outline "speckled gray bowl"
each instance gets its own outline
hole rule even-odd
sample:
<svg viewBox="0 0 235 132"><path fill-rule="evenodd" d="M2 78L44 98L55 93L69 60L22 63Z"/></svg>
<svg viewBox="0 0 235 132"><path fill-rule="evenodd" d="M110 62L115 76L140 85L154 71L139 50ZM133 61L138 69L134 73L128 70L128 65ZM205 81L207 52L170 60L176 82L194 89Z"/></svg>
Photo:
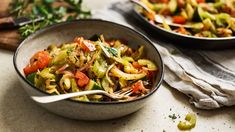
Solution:
<svg viewBox="0 0 235 132"><path fill-rule="evenodd" d="M23 87L27 92L31 96L44 96L48 94L32 85L26 80L23 73L23 69L28 63L30 58L34 53L47 47L51 44L59 44L72 41L76 36L82 36L88 38L95 34L104 34L105 38L114 38L121 39L127 41L129 46L136 49L138 45L144 45L147 57L156 63L159 69L154 85L151 92L145 96L134 100L123 102L90 102L74 101L69 99L52 103L46 104L37 103L48 110L59 115L66 117L75 119L88 120L103 120L116 118L124 116L134 112L138 110L144 106L149 100L153 94L161 84L163 76L163 64L162 60L158 51L150 41L145 37L139 33L131 29L115 23L99 20L81 20L75 21L62 23L53 25L39 31L35 33L23 41L20 45L15 53L13 61L17 73L20 81Z"/></svg>

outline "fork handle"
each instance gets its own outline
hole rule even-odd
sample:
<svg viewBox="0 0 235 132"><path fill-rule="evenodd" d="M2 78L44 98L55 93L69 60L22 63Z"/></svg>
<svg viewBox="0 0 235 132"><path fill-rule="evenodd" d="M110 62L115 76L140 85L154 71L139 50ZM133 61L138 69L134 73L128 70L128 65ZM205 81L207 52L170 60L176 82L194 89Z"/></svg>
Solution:
<svg viewBox="0 0 235 132"><path fill-rule="evenodd" d="M50 103L66 99L73 97L86 95L97 94L105 94L105 92L101 90L91 90L89 91L84 91L72 93L63 94L59 95L55 95L43 96L31 96L31 98L35 101L39 103Z"/></svg>

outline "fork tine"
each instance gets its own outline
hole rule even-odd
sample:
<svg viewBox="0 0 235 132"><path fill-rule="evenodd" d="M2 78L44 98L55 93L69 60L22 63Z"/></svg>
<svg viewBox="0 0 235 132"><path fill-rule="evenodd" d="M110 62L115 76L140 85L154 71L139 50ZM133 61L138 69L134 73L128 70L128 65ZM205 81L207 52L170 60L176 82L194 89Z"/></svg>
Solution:
<svg viewBox="0 0 235 132"><path fill-rule="evenodd" d="M132 89L131 89L127 91L126 90L123 94L122 92L122 95L130 96L128 95L132 94Z"/></svg>
<svg viewBox="0 0 235 132"><path fill-rule="evenodd" d="M124 91L120 90L116 92L114 93L118 95L130 96L128 95L132 94L132 89L128 89L130 90Z"/></svg>
<svg viewBox="0 0 235 132"><path fill-rule="evenodd" d="M131 89L123 94L126 96L128 96L132 94L133 92L133 90Z"/></svg>
<svg viewBox="0 0 235 132"><path fill-rule="evenodd" d="M115 94L119 94L125 91L120 90L113 93Z"/></svg>
<svg viewBox="0 0 235 132"><path fill-rule="evenodd" d="M120 94L120 95L125 93L133 89L129 88L125 88L127 89L122 89L118 91L114 92L114 94Z"/></svg>

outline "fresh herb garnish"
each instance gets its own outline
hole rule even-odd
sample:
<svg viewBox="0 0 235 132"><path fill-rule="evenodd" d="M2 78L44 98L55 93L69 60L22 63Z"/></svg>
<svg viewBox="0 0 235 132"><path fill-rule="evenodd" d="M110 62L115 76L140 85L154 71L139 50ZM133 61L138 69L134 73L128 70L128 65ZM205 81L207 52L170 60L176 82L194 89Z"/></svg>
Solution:
<svg viewBox="0 0 235 132"><path fill-rule="evenodd" d="M38 30L52 24L61 22L65 21L69 21L82 18L89 18L92 12L88 11L84 11L82 8L82 0L13 0L11 4L10 13L10 14L16 18L23 17L28 17L34 19L41 17L45 18L43 21L35 23L28 24L19 28L19 31L22 37L26 37Z"/></svg>
<svg viewBox="0 0 235 132"><path fill-rule="evenodd" d="M173 120L177 119L176 115L174 114L167 116Z"/></svg>
<svg viewBox="0 0 235 132"><path fill-rule="evenodd" d="M109 53L110 53L114 56L117 56L118 54L118 52L116 48L110 47L105 46L105 47Z"/></svg>

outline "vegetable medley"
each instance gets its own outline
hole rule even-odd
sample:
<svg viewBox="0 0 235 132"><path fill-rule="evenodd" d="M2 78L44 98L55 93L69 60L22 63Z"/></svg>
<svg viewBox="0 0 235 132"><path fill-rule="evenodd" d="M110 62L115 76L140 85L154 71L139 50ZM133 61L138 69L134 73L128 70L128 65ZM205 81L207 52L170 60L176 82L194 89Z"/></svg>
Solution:
<svg viewBox="0 0 235 132"><path fill-rule="evenodd" d="M105 40L103 35L95 35L88 40L87 40L82 37L76 37L73 42L60 45L61 46L51 45L46 49L42 51L38 51L30 60L30 62L23 70L28 81L29 81L37 87L45 91L50 94L64 94L74 92L89 90L103 90L112 93L119 90L126 91L131 89L133 93L123 100L130 100L145 95L150 91L158 69L154 63L147 59L143 58L143 53L144 47L142 46L135 50L132 49L119 40L111 39L113 40ZM92 101L111 101L113 100L103 95L88 95L86 96L74 97L73 100Z"/></svg>
<svg viewBox="0 0 235 132"><path fill-rule="evenodd" d="M145 5L153 11L151 14L143 10L141 11L144 16L152 23L154 23L168 30L172 30L175 32L187 35L190 35L198 37L207 37L211 38L224 37L229 37L234 36L235 30L235 0L141 0ZM172 18L172 22L178 24L189 25L193 28L175 27L170 27L166 23L160 24L154 22L154 15L155 13L165 16L169 16Z"/></svg>

